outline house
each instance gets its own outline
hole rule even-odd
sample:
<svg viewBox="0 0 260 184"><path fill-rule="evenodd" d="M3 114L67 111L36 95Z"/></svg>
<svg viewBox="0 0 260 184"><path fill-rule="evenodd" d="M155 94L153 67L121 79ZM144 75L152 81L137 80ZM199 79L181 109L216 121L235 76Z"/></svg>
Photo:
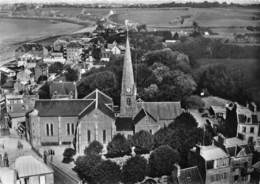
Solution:
<svg viewBox="0 0 260 184"><path fill-rule="evenodd" d="M115 122L113 107L113 102L110 97L98 90L95 90L83 99L63 99L41 100L37 100L35 104L35 108L32 112L28 113L27 127L30 143L36 148L40 146L51 145L71 145L74 141L77 153L83 154L86 146L95 139L102 143L106 144L111 141L116 130L114 122Z"/></svg>
<svg viewBox="0 0 260 184"><path fill-rule="evenodd" d="M61 52L52 52L50 56L46 57L43 58L43 62L50 65L50 64L54 64L52 63L58 62L64 64L66 63L66 59L64 58L64 54Z"/></svg>
<svg viewBox="0 0 260 184"><path fill-rule="evenodd" d="M15 56L17 59L24 55L24 54L28 53L34 56L35 57L41 57L42 59L43 55L43 46L37 43L26 43L18 47L15 51Z"/></svg>
<svg viewBox="0 0 260 184"><path fill-rule="evenodd" d="M253 111L251 110L247 107L245 107L236 103L232 103L227 106L227 113L230 112L227 115L228 118L228 115L232 113L235 117L236 125L235 125L237 130L236 132L236 136L241 138L249 143L255 143L255 147L256 149L260 148L260 130L259 128L260 124L257 116L256 107Z"/></svg>
<svg viewBox="0 0 260 184"><path fill-rule="evenodd" d="M139 100L136 99L137 91L136 86L134 80L134 76L132 64L131 54L129 40L127 35L126 45L126 49L124 57L123 71L122 80L121 93L120 108L120 112L115 122L117 131L118 132L127 136L131 135L141 130L146 130L152 133L154 133L161 128L166 126L173 121L176 117L180 115L182 111L181 107L180 102L145 102L139 99Z"/></svg>
<svg viewBox="0 0 260 184"><path fill-rule="evenodd" d="M205 184L229 184L230 182L231 169L229 156L225 151L218 147L210 145L211 146L201 146L197 145L196 147L192 149L189 156L189 163L195 166L198 166L199 169L202 177Z"/></svg>
<svg viewBox="0 0 260 184"><path fill-rule="evenodd" d="M12 125L11 125L13 129L17 129L19 125L20 124L25 122L25 113L33 108L35 101L38 97L39 96L32 95L26 96L28 95L6 95L6 99L5 100L7 113L8 113L11 119Z"/></svg>
<svg viewBox="0 0 260 184"><path fill-rule="evenodd" d="M48 79L49 74L48 69L48 65L46 63L40 62L41 63L37 63L35 68L34 69L34 80L36 83L41 76L46 76Z"/></svg>
<svg viewBox="0 0 260 184"><path fill-rule="evenodd" d="M78 94L77 91L77 87L76 82L70 82L56 81L52 81L49 86L49 90L51 99L77 99Z"/></svg>
<svg viewBox="0 0 260 184"><path fill-rule="evenodd" d="M0 167L0 184L16 184L16 174L15 170L5 167Z"/></svg>
<svg viewBox="0 0 260 184"><path fill-rule="evenodd" d="M81 61L82 45L77 42L70 42L67 46L66 48L67 52L67 62L70 63L79 63L77 62Z"/></svg>
<svg viewBox="0 0 260 184"><path fill-rule="evenodd" d="M26 68L26 69L23 70L17 73L17 81L18 81L23 85L30 84L34 83L34 77L32 71Z"/></svg>
<svg viewBox="0 0 260 184"><path fill-rule="evenodd" d="M42 57L34 56L34 55L30 53L26 53L21 56L20 57L18 60L18 67L23 66L25 68L26 68L30 69L35 68L36 64L42 59Z"/></svg>
<svg viewBox="0 0 260 184"><path fill-rule="evenodd" d="M28 155L30 156L24 156L18 157L15 161L14 167L17 172L17 178L19 182L24 183L43 184L54 184L54 171L42 162L33 157L34 156Z"/></svg>
<svg viewBox="0 0 260 184"><path fill-rule="evenodd" d="M108 44L107 47L108 50L114 55L120 55L121 54L121 50L120 49L117 45L117 43L115 40L112 44Z"/></svg>
<svg viewBox="0 0 260 184"><path fill-rule="evenodd" d="M252 148L248 145L246 141L241 139L237 137L229 138L225 138L223 135L219 134L218 136L214 137L214 144L219 147L223 149L230 157L231 173L231 183L244 182L249 183L250 181L250 175L252 168L252 161L253 157Z"/></svg>
<svg viewBox="0 0 260 184"><path fill-rule="evenodd" d="M64 48L67 46L68 42L66 40L58 39L53 43L53 50L57 52L61 52L63 49Z"/></svg>
<svg viewBox="0 0 260 184"><path fill-rule="evenodd" d="M180 166L176 164L175 164L176 166L174 170L172 172L172 176L173 184L202 184L204 183L202 179L201 175L197 166L185 168L184 169L180 169Z"/></svg>

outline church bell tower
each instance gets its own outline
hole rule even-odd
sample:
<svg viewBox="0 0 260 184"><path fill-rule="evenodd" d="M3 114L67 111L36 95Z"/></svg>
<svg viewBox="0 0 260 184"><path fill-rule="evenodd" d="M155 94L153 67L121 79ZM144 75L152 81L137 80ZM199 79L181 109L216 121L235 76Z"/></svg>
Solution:
<svg viewBox="0 0 260 184"><path fill-rule="evenodd" d="M136 112L136 87L134 81L134 76L132 63L130 47L128 35L127 33L126 44L126 48L124 58L123 68L122 81L121 92L120 111L120 117L127 117L131 118L133 117L135 112Z"/></svg>

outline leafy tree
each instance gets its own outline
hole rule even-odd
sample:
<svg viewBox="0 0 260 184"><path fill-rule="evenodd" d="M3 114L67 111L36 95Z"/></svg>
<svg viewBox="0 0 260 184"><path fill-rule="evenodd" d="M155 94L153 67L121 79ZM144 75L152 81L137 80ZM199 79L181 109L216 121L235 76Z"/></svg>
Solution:
<svg viewBox="0 0 260 184"><path fill-rule="evenodd" d="M107 157L118 157L126 155L131 153L131 151L130 142L126 139L124 135L120 134L116 134L112 139L111 143L110 141L107 147Z"/></svg>
<svg viewBox="0 0 260 184"><path fill-rule="evenodd" d="M75 154L76 153L74 149L70 148L66 148L64 151L63 156L64 157L62 162L65 163L69 163L73 161L73 158L72 158Z"/></svg>
<svg viewBox="0 0 260 184"><path fill-rule="evenodd" d="M68 67L65 73L66 82L67 81L77 81L78 79L78 71L73 69L69 67Z"/></svg>
<svg viewBox="0 0 260 184"><path fill-rule="evenodd" d="M44 81L47 81L48 79L49 78L45 75L41 75L38 79L37 83L39 84L40 83Z"/></svg>
<svg viewBox="0 0 260 184"><path fill-rule="evenodd" d="M94 183L99 184L112 184L110 183L116 184L120 182L121 178L121 173L120 166L116 164L116 163L109 160L105 160L107 161L103 161L100 163L92 170L91 175L93 179Z"/></svg>
<svg viewBox="0 0 260 184"><path fill-rule="evenodd" d="M91 173L94 168L100 163L101 163L101 157L98 155L86 155L84 156L80 156L76 159L75 163L75 167L73 169L83 181L87 181L91 182L93 180L92 175Z"/></svg>
<svg viewBox="0 0 260 184"><path fill-rule="evenodd" d="M167 145L171 136L173 133L172 129L168 128L169 127L165 127L160 129L154 134L153 138L154 136L154 147L157 148L160 146L165 145Z"/></svg>
<svg viewBox="0 0 260 184"><path fill-rule="evenodd" d="M185 97L182 101L182 106L186 109L199 109L203 108L205 104L203 100L201 99L202 98L196 95L190 95L192 96Z"/></svg>
<svg viewBox="0 0 260 184"><path fill-rule="evenodd" d="M64 69L64 65L63 64L59 62L56 62L52 64L49 66L49 73L55 73L59 74L62 73L63 69Z"/></svg>
<svg viewBox="0 0 260 184"><path fill-rule="evenodd" d="M174 168L174 164L179 162L180 158L180 156L177 150L172 149L171 147L167 145L163 145L153 151L150 156L149 161L149 166L151 171L150 175L156 177L164 175L170 175L172 171Z"/></svg>
<svg viewBox="0 0 260 184"><path fill-rule="evenodd" d="M124 183L129 184L138 182L143 181L147 173L148 166L147 161L146 159L138 155L130 158L129 158L123 166L122 171L122 175Z"/></svg>
<svg viewBox="0 0 260 184"><path fill-rule="evenodd" d="M186 112L183 113L175 119L175 121L169 125L169 128L173 129L180 128L184 129L185 130L189 130L193 128L197 128L198 124L194 117L190 113Z"/></svg>
<svg viewBox="0 0 260 184"><path fill-rule="evenodd" d="M84 153L86 155L92 155L90 154L98 155L102 152L103 146L101 143L95 140L94 141L90 143L88 147L85 148Z"/></svg>
<svg viewBox="0 0 260 184"><path fill-rule="evenodd" d="M154 143L152 134L146 131L142 130L133 135L132 139L132 143L134 147L135 145L135 153L142 153L140 154L148 153L152 150L153 146Z"/></svg>
<svg viewBox="0 0 260 184"><path fill-rule="evenodd" d="M1 86L5 84L7 79L7 76L3 73L1 71L1 82L0 80L1 83L0 84Z"/></svg>
<svg viewBox="0 0 260 184"><path fill-rule="evenodd" d="M80 82L78 90L79 92L79 96L83 97L84 96L89 93L98 88L100 90L104 92L109 95L113 93L113 92L117 87L118 86L115 74L113 72L109 71L102 71L100 72L94 73L82 78L82 79Z"/></svg>

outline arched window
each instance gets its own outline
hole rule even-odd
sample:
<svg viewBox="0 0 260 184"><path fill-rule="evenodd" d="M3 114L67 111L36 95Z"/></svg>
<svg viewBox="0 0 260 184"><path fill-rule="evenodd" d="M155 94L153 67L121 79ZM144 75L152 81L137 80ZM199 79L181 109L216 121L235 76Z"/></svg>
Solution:
<svg viewBox="0 0 260 184"><path fill-rule="evenodd" d="M130 106L131 104L131 98L127 98L127 105Z"/></svg>

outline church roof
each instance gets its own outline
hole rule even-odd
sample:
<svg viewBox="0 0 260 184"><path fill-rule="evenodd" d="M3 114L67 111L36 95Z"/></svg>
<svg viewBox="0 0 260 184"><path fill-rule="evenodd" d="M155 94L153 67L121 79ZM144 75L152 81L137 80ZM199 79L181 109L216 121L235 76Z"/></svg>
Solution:
<svg viewBox="0 0 260 184"><path fill-rule="evenodd" d="M35 109L39 110L38 111L38 115L42 117L59 117L57 116L66 117L70 117L77 116L88 106L94 101L92 100L85 99L77 100L79 99L61 100L56 99L54 100L36 100L35 105Z"/></svg>
<svg viewBox="0 0 260 184"><path fill-rule="evenodd" d="M142 109L154 119L158 121L159 120L173 120L182 113L182 110L180 102L137 102L137 105L138 111L142 110Z"/></svg>
<svg viewBox="0 0 260 184"><path fill-rule="evenodd" d="M94 107L94 109L98 109L104 113L105 114L112 118L114 118L113 102L112 98L107 95L99 90L97 89L85 97L84 98L84 99L93 100L93 105L80 114L81 117L93 110L92 108Z"/></svg>
<svg viewBox="0 0 260 184"><path fill-rule="evenodd" d="M116 127L116 131L133 131L134 129L134 123L132 118L128 117L117 117L115 123Z"/></svg>

